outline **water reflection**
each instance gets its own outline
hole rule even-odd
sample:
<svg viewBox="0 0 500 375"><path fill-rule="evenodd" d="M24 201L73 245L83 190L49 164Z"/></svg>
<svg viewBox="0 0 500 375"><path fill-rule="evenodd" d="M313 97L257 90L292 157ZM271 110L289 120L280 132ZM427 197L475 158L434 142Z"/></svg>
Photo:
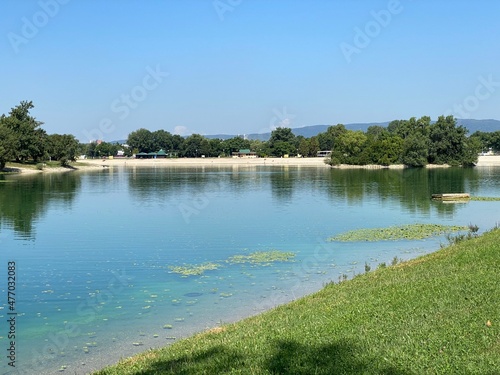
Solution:
<svg viewBox="0 0 500 375"><path fill-rule="evenodd" d="M76 173L55 173L51 174L39 174L28 176L7 176L0 185L0 227L11 227L21 238L28 239L34 239L36 231L34 224L42 218L50 204L59 204L64 208L70 208L72 203L76 196L81 184L80 175Z"/></svg>
<svg viewBox="0 0 500 375"><path fill-rule="evenodd" d="M128 192L137 203L146 206L168 202L181 202L201 196L220 194L221 200L226 193L235 196L270 189L272 199L278 204L287 204L312 194L326 195L334 204L339 202L351 205L359 205L368 200L382 205L389 204L398 206L409 213L427 213L434 209L441 215L452 216L457 209L456 205L430 201L431 194L466 192L476 195L486 185L498 186L500 179L500 169L465 168L413 169L396 170L338 169L306 168L283 166L271 167L259 166L211 167L174 168L138 167L89 173L90 177L85 179L85 188L97 193L112 189ZM35 224L45 213L49 204L57 203L70 208L81 187L81 178L89 174L72 173L59 173L27 176L0 176L2 180L13 181L0 183L0 226L12 227L22 238L33 239L36 231Z"/></svg>

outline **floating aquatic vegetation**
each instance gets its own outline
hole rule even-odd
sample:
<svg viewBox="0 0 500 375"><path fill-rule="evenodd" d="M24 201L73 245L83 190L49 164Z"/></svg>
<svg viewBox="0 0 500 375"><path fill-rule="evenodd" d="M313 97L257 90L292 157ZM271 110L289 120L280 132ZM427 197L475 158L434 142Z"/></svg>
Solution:
<svg viewBox="0 0 500 375"><path fill-rule="evenodd" d="M198 275L202 275L205 271L218 269L221 265L217 263L207 262L199 265L193 264L187 264L183 266L169 266L168 268L174 273L180 274L184 277Z"/></svg>
<svg viewBox="0 0 500 375"><path fill-rule="evenodd" d="M166 324L162 327L165 329L171 329L174 327L170 324Z"/></svg>
<svg viewBox="0 0 500 375"><path fill-rule="evenodd" d="M434 224L413 224L409 225L395 226L384 228L361 229L351 231L329 238L329 241L351 242L366 241L378 241L401 240L418 240L440 235L447 233L466 230L469 228L465 226L450 226Z"/></svg>
<svg viewBox="0 0 500 375"><path fill-rule="evenodd" d="M246 264L266 266L274 262L281 262L290 261L296 255L292 252L286 252L278 250L272 250L268 251L259 251L245 255L235 255L228 258L223 262L231 264ZM204 272L210 270L215 270L224 266L220 263L211 262L207 262L202 264L186 264L182 266L168 266L172 273L176 273L182 275L182 277L195 276L203 275ZM187 297L197 297L202 295L202 293L193 292L183 295ZM219 277L220 281L224 279L223 277ZM250 273L249 275L253 277Z"/></svg>
<svg viewBox="0 0 500 375"><path fill-rule="evenodd" d="M476 196L478 197L472 196L471 195L470 200L477 201L500 201L500 197L484 197Z"/></svg>
<svg viewBox="0 0 500 375"><path fill-rule="evenodd" d="M260 251L256 252L246 255L237 255L230 257L226 260L227 263L234 264L250 263L251 264L269 264L273 262L282 262L289 261L296 255L292 252L286 252L278 250L272 250L270 251Z"/></svg>
<svg viewBox="0 0 500 375"><path fill-rule="evenodd" d="M223 298L227 298L232 296L234 294L230 293L220 293L220 297Z"/></svg>

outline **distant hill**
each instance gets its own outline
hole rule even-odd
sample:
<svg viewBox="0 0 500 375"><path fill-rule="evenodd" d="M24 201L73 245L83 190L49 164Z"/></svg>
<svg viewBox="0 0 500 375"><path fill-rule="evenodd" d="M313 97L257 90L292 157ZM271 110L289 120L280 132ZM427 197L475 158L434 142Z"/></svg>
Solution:
<svg viewBox="0 0 500 375"><path fill-rule="evenodd" d="M466 127L469 131L469 135L477 131L490 132L500 131L500 121L492 119L477 120L475 119L457 119L457 124ZM296 136L302 135L306 138L309 138L327 130L330 125L312 125L293 129L292 130ZM366 131L372 125L387 127L390 122L371 123L355 123L345 124L345 127L350 130L359 130ZM265 133L254 133L245 135L247 139L266 141L270 138L271 132ZM205 135L206 138L212 139L216 138L226 140L238 136L242 136L241 134L237 135L233 134L214 134L212 135ZM112 141L111 143L117 143L122 144L126 142L126 140Z"/></svg>
<svg viewBox="0 0 500 375"><path fill-rule="evenodd" d="M469 131L469 135L477 131L487 132L491 132L500 131L500 120L488 119L481 120L471 119L457 119L457 124L466 127Z"/></svg>
<svg viewBox="0 0 500 375"><path fill-rule="evenodd" d="M457 119L457 124L466 127L469 131L469 135L477 131L488 132L500 131L500 121L492 119L479 120L471 119ZM302 135L306 138L309 138L327 130L330 125L312 125L293 129L292 130L296 136ZM359 130L366 131L371 126L380 126L387 127L390 122L371 123L355 123L345 124L345 127L350 130ZM246 135L246 139L267 141L270 138L271 132L265 133L255 133ZM228 139L238 135L219 134L214 135L206 135L207 138L213 138Z"/></svg>

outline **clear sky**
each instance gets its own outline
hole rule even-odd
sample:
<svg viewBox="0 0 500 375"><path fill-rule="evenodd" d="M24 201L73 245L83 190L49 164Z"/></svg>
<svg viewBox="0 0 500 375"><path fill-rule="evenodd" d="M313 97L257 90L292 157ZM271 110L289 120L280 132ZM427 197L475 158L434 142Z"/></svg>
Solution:
<svg viewBox="0 0 500 375"><path fill-rule="evenodd" d="M82 141L99 138L108 141L126 138L131 131L143 127L153 130L161 129L180 134L248 134L268 131L277 126L301 127L306 125L385 121L430 115L433 119L442 114L454 114L457 118L500 119L500 2L491 0L383 0L164 0L2 0L0 7L0 113L6 113L22 100L32 100L35 106L33 113L48 133L71 133Z"/></svg>

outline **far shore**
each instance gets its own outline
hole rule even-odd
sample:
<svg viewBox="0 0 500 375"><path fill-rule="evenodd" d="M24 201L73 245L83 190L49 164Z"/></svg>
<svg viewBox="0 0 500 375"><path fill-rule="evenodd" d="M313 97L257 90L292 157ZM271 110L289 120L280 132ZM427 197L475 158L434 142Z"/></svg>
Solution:
<svg viewBox="0 0 500 375"><path fill-rule="evenodd" d="M3 170L9 172L32 173L48 173L92 170L118 166L134 167L141 166L177 167L219 166L284 166L305 167L330 168L330 166L324 163L324 158L320 157L312 158L271 158L191 158L143 159L125 158L103 159L82 159L78 160L69 167L48 167L41 170L34 168L14 166L13 168L8 166ZM483 167L500 166L500 156L479 156L476 167ZM393 169L403 169L404 165L393 165L386 167L378 165L367 165L363 166L349 165L340 165L332 168L345 169L382 169L386 168ZM447 167L447 165L428 165L427 168L438 168Z"/></svg>
<svg viewBox="0 0 500 375"><path fill-rule="evenodd" d="M300 166L309 167L332 168L324 162L325 159L321 157L301 158L269 158L202 158L148 159L129 159L125 158L117 159L91 159L79 160L75 163L75 167L79 168L78 164L90 164L94 166L108 167L113 166L164 166L168 167L173 166L230 166L234 165L249 166ZM500 166L500 156L479 156L477 167L490 166ZM392 165L387 167L378 165L367 165L363 166L349 165L341 165L333 168L354 168L377 169L389 168L390 169L402 169L405 165ZM426 167L431 168L447 167L447 165L429 165Z"/></svg>

